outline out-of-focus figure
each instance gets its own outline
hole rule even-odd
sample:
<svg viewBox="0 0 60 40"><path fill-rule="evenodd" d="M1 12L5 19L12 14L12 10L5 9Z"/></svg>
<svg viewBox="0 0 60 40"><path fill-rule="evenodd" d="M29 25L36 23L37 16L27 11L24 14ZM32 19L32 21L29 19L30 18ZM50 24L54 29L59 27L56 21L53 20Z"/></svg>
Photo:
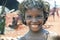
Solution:
<svg viewBox="0 0 60 40"><path fill-rule="evenodd" d="M54 1L54 5L55 5L53 8L53 13L52 11L53 19L55 17L55 13L56 11L56 15L59 17L58 9L57 8L56 1Z"/></svg>

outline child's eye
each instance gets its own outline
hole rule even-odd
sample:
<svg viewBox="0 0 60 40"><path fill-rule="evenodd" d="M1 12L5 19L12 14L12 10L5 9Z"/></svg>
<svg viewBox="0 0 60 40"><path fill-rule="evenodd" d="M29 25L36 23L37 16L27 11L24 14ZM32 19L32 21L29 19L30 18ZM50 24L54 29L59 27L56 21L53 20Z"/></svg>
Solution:
<svg viewBox="0 0 60 40"><path fill-rule="evenodd" d="M39 15L37 16L35 17L37 18L41 18L43 16Z"/></svg>

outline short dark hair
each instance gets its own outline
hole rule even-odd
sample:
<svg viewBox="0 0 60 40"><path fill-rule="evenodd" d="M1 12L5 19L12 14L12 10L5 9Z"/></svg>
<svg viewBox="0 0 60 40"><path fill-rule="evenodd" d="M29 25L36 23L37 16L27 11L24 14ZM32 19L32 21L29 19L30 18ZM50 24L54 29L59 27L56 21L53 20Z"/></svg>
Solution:
<svg viewBox="0 0 60 40"><path fill-rule="evenodd" d="M22 20L24 21L25 17L25 12L29 9L36 8L42 10L43 10L45 20L44 21L44 25L45 23L48 18L50 7L48 2L44 2L41 0L42 1L32 0L25 0L27 1L23 1L19 6L19 9L23 18ZM46 10L46 8L47 8L47 9Z"/></svg>

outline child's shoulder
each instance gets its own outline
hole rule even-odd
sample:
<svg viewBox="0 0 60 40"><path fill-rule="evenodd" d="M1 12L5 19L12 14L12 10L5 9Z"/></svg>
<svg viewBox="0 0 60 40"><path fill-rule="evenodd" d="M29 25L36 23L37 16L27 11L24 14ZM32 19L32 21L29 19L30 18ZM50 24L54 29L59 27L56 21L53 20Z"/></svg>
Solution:
<svg viewBox="0 0 60 40"><path fill-rule="evenodd" d="M43 30L43 31L45 35L48 40L52 40L53 37L59 35L55 32L45 30Z"/></svg>
<svg viewBox="0 0 60 40"><path fill-rule="evenodd" d="M56 36L59 35L55 32L51 31L43 30L44 33L49 35L50 36Z"/></svg>
<svg viewBox="0 0 60 40"><path fill-rule="evenodd" d="M42 32L47 35L50 33L46 30L44 28Z"/></svg>

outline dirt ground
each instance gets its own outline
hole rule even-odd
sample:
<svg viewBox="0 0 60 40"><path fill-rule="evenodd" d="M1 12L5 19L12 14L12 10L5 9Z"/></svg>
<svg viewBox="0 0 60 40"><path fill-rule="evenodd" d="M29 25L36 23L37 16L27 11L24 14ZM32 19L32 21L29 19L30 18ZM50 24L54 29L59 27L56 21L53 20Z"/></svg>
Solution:
<svg viewBox="0 0 60 40"><path fill-rule="evenodd" d="M48 19L48 20L45 25L49 25L45 28L49 31L56 32L59 36L60 34L59 30L60 32L60 16L59 18L56 14L54 19L53 20L53 16L50 16Z"/></svg>

